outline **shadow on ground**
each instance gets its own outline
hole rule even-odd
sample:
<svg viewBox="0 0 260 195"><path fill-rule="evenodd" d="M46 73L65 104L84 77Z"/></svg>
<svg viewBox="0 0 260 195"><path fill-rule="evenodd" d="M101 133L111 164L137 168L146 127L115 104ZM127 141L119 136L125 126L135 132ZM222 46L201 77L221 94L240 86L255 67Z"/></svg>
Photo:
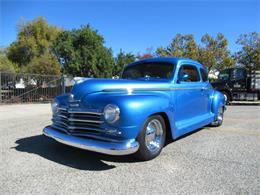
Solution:
<svg viewBox="0 0 260 195"><path fill-rule="evenodd" d="M44 158L66 166L82 170L86 170L99 171L112 169L117 166L107 164L107 163L103 161L114 162L120 162L125 163L138 162L131 156L110 156L96 153L64 145L42 135L36 135L38 136L33 136L20 139L15 142L18 146L14 147L17 151L31 153L38 155Z"/></svg>
<svg viewBox="0 0 260 195"><path fill-rule="evenodd" d="M117 167L114 165L110 165L105 162L109 162L132 163L138 162L133 155L123 156L111 156L97 153L76 148L59 143L54 140L43 135L34 136L18 139L15 143L19 145L12 147L18 151L30 153L38 155L44 158L55 162L59 164L82 170L86 170L99 171L112 169ZM203 129L201 128L194 131L184 135L175 140L178 141L182 139ZM172 143L173 141L172 139L167 139L165 146ZM205 127L206 129L210 127Z"/></svg>

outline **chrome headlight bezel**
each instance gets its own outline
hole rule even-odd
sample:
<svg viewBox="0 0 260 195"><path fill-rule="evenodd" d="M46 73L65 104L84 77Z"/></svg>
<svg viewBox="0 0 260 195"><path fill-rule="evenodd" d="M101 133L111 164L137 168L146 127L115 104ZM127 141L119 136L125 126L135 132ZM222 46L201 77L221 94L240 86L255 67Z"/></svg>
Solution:
<svg viewBox="0 0 260 195"><path fill-rule="evenodd" d="M104 118L106 121L107 122L111 124L117 122L119 120L120 116L120 110L118 106L113 104L109 104L105 106L103 113Z"/></svg>
<svg viewBox="0 0 260 195"><path fill-rule="evenodd" d="M51 104L51 108L54 115L55 114L58 112L58 108L59 104L57 100L53 100Z"/></svg>

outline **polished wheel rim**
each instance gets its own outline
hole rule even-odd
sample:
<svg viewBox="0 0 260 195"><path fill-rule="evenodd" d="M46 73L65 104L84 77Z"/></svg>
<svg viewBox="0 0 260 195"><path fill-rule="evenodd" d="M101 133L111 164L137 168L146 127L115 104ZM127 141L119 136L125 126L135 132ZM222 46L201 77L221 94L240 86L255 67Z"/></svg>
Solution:
<svg viewBox="0 0 260 195"><path fill-rule="evenodd" d="M226 94L224 94L224 96L225 104L229 103L227 102L228 98Z"/></svg>
<svg viewBox="0 0 260 195"><path fill-rule="evenodd" d="M223 112L224 112L222 107L220 107L218 113L218 117L217 118L219 123L221 123L223 120Z"/></svg>
<svg viewBox="0 0 260 195"><path fill-rule="evenodd" d="M160 150L161 146L163 132L163 128L161 122L159 120L155 119L152 119L148 124L146 128L146 132L145 139L146 146L150 152L156 152Z"/></svg>

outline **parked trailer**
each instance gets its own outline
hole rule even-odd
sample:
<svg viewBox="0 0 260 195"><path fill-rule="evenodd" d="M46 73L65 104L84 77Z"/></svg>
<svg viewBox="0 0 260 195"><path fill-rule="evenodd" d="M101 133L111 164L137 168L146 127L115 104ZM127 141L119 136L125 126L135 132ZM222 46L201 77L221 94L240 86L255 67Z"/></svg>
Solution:
<svg viewBox="0 0 260 195"><path fill-rule="evenodd" d="M224 95L227 103L233 102L241 102L239 103L247 102L260 103L260 70L248 70L245 68L229 68L222 71L220 71L218 78L216 81L211 83L213 87L217 90L222 92Z"/></svg>

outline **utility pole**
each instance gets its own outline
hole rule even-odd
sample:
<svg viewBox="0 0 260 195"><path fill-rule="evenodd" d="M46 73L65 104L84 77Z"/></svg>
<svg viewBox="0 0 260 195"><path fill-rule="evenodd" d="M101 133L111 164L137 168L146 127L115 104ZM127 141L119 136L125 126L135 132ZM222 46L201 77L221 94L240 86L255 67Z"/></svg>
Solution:
<svg viewBox="0 0 260 195"><path fill-rule="evenodd" d="M62 91L61 91L63 95L66 91L65 88L66 88L65 83L64 66L64 59L62 58L60 58L60 62L62 69L61 83Z"/></svg>

